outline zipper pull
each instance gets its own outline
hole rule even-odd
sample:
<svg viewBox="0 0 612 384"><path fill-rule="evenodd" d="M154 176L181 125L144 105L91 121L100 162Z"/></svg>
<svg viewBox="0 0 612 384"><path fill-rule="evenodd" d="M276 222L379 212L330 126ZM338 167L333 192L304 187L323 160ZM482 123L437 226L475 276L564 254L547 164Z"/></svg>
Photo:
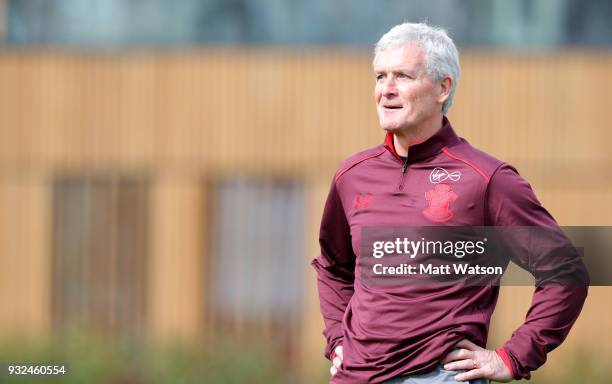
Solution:
<svg viewBox="0 0 612 384"><path fill-rule="evenodd" d="M403 163L401 170L402 173L405 174L407 169L408 163L408 159L407 156Z"/></svg>

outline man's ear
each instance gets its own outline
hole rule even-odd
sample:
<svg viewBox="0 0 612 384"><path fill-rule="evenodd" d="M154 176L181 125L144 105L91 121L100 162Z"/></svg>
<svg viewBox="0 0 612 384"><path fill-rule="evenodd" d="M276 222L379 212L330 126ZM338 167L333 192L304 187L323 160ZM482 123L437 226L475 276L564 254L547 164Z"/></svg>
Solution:
<svg viewBox="0 0 612 384"><path fill-rule="evenodd" d="M440 90L438 98L439 103L444 103L448 98L450 95L451 90L453 83L453 79L449 76L443 78L440 82Z"/></svg>

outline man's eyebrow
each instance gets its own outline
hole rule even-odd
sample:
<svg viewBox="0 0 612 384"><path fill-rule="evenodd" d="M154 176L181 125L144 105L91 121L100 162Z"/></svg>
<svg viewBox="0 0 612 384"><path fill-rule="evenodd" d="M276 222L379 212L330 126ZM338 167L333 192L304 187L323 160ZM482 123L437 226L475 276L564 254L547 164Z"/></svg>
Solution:
<svg viewBox="0 0 612 384"><path fill-rule="evenodd" d="M396 68L388 70L389 69L381 68L376 69L375 67L374 72L375 73L394 73L392 74L400 73L404 73L412 75L417 75L421 72L419 70L415 69Z"/></svg>

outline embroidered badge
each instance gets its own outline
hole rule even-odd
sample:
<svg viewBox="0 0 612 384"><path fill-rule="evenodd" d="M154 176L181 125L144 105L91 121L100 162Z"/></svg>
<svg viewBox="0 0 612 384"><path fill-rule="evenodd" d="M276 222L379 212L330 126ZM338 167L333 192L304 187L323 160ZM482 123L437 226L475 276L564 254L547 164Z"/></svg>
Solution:
<svg viewBox="0 0 612 384"><path fill-rule="evenodd" d="M448 184L436 184L433 189L426 192L425 194L425 198L427 202L427 208L423 209L422 212L425 217L432 221L439 222L444 222L449 220L453 217L453 213L450 208L451 204L457 200L458 196L451 188Z"/></svg>

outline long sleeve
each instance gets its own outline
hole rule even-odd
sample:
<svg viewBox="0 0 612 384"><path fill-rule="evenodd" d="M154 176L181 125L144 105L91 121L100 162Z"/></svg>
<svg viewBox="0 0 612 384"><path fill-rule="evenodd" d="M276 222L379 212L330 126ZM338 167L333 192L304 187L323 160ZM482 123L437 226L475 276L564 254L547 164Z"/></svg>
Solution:
<svg viewBox="0 0 612 384"><path fill-rule="evenodd" d="M335 182L333 182L325 206L321 223L319 239L321 250L321 255L313 260L312 264L317 273L317 282L321 312L324 318L325 328L323 332L327 342L324 355L329 358L337 345L341 344L343 336L342 320L350 299L354 292L354 279L355 257L351 244L350 230Z"/></svg>
<svg viewBox="0 0 612 384"><path fill-rule="evenodd" d="M488 187L486 200L488 217L488 225L504 227L546 227L551 229L548 235L533 235L534 230L526 238L518 234L519 241L529 238L511 257L513 261L533 274L536 279L536 286L530 308L523 323L503 346L512 366L515 379L530 378L530 372L544 364L547 354L563 342L580 313L587 295L588 285L588 274L580 257L573 249L569 241L558 228L557 223L539 202L528 183L520 177L514 168L504 164L493 174Z"/></svg>

